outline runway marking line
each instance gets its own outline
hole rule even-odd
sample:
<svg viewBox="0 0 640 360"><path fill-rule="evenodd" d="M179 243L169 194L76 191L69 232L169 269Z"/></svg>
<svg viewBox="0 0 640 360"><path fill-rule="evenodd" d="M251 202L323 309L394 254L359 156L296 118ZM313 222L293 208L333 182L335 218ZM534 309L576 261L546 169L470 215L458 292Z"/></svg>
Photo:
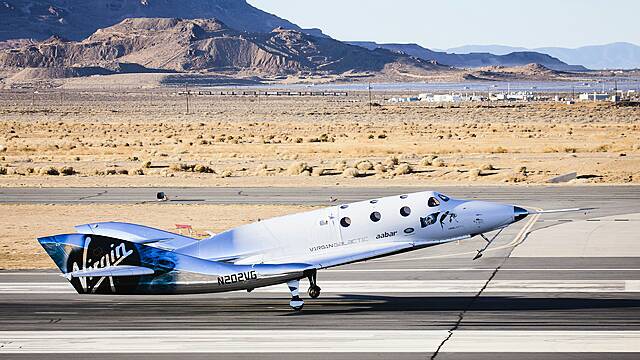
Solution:
<svg viewBox="0 0 640 360"><path fill-rule="evenodd" d="M323 282L323 292L328 293L369 293L373 292L392 293L461 293L474 292L485 284L486 280L397 280L365 281L352 280L348 281L333 281L329 280ZM539 292L570 293L595 293L640 292L640 280L566 280L493 280L487 287L486 292L517 293L535 293ZM51 294L76 293L72 286L64 281L60 283L0 283L0 292L6 294ZM280 285L254 289L255 293L282 293L286 290ZM244 293L244 291L229 292L234 294Z"/></svg>
<svg viewBox="0 0 640 360"><path fill-rule="evenodd" d="M479 272L494 271L494 268L388 268L366 269L345 269L333 268L329 269L321 270L321 273L330 273L385 272ZM501 268L500 272L507 272L511 271L516 272L520 271L533 272L595 272L602 271L607 272L611 271L616 272L631 272L640 271L640 268ZM21 273L16 272L12 273L4 273L0 272L0 276L14 276L18 277L23 276L27 277L32 276L48 276L60 278L61 283L65 278L58 273L31 273L27 272Z"/></svg>
<svg viewBox="0 0 640 360"><path fill-rule="evenodd" d="M0 354L108 353L296 353L300 352L323 353L345 352L352 353L431 352L443 336L447 334L447 330L290 330L271 329L267 330L154 330L136 331L120 330L98 331L93 330L77 331L0 331ZM503 353L528 352L538 353L545 352L589 353L594 352L613 353L640 352L640 331L526 331L522 330L488 331L457 330L455 341L447 342L442 352L499 352Z"/></svg>
<svg viewBox="0 0 640 360"><path fill-rule="evenodd" d="M393 268L391 269L338 269L322 270L322 272L329 272L327 273L336 272L336 273L343 272L470 272L477 271L479 272L494 271L496 268L431 268L427 269L423 268ZM544 271L548 272L552 271L559 272L584 271L592 272L597 271L614 271L618 272L623 271L640 271L640 268L620 268L616 269L612 268L514 268L508 269L501 268L499 272L520 271L532 272L539 271Z"/></svg>

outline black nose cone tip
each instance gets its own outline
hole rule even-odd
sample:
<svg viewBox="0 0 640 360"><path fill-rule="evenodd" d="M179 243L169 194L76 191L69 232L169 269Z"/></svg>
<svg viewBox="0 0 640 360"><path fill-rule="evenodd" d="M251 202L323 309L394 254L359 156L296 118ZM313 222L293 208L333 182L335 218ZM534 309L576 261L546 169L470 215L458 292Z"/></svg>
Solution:
<svg viewBox="0 0 640 360"><path fill-rule="evenodd" d="M514 222L520 221L521 220L527 217L529 214L528 210L525 209L517 206L514 206Z"/></svg>

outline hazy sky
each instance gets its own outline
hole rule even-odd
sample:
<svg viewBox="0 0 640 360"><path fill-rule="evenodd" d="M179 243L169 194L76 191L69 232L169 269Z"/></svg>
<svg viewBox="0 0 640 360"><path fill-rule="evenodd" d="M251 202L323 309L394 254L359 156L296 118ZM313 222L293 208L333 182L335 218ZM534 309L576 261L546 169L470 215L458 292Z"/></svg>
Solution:
<svg viewBox="0 0 640 360"><path fill-rule="evenodd" d="M427 47L444 49L467 44L496 44L529 47L555 46L570 47L624 41L640 44L640 0L607 1L603 0L447 0L293 0L248 0L252 5L291 21L304 28L319 27L327 34L339 40L369 40L379 42L414 42Z"/></svg>

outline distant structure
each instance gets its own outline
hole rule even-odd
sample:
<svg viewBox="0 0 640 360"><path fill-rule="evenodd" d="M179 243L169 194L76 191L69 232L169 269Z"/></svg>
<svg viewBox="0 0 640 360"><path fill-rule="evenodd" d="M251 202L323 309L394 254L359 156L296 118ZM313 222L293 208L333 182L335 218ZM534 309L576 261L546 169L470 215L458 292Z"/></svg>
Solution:
<svg viewBox="0 0 640 360"><path fill-rule="evenodd" d="M420 101L419 97L396 97L388 99L388 102L392 103L396 103L415 102Z"/></svg>
<svg viewBox="0 0 640 360"><path fill-rule="evenodd" d="M531 92L524 92L520 91L522 92L518 92L512 93L514 92L500 93L489 93L489 100L494 101L524 101L528 102L534 100L534 94Z"/></svg>
<svg viewBox="0 0 640 360"><path fill-rule="evenodd" d="M610 95L606 93L597 93L593 92L595 93L584 93L579 95L579 100L582 101L594 101L592 102L599 101L605 101L610 99Z"/></svg>
<svg viewBox="0 0 640 360"><path fill-rule="evenodd" d="M636 101L640 98L638 90L624 90L613 89L609 92L603 90L599 92L583 93L576 96L575 91L569 94L565 93L558 93L554 95L549 93L537 93L530 91L506 92L470 93L452 93L445 94L423 93L416 96L412 95L388 98L386 102L394 103L423 102L441 104L445 103L454 104L470 102L520 103L551 101L569 104L573 104L577 101L584 102L601 102L608 101L614 103Z"/></svg>
<svg viewBox="0 0 640 360"><path fill-rule="evenodd" d="M420 94L418 97L421 101L437 103L458 103L464 100L460 94Z"/></svg>

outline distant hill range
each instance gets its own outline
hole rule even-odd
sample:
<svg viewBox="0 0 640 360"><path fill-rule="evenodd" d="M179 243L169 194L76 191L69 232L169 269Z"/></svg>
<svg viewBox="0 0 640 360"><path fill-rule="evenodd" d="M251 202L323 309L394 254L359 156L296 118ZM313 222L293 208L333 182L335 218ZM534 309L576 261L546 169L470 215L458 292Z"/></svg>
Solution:
<svg viewBox="0 0 640 360"><path fill-rule="evenodd" d="M498 55L503 55L514 52L525 51L534 51L550 55L570 64L579 64L591 69L640 69L640 46L629 43L619 42L603 45L598 45L581 47L572 49L568 48L553 47L549 47L530 49L498 45L471 45L447 49L447 52L463 54L483 52Z"/></svg>
<svg viewBox="0 0 640 360"><path fill-rule="evenodd" d="M35 75L44 76L43 69L49 69L52 77L80 76L118 72L194 72L213 72L244 76L263 75L287 75L404 72L418 74L441 70L448 71L449 67L440 65L383 49L371 50L347 44L325 37L311 36L296 30L278 28L269 32L249 33L232 29L222 22L214 19L137 18L124 20L117 24L97 31L82 41L70 41L57 37L0 52L0 68L22 69L32 73L34 68L40 69Z"/></svg>
<svg viewBox="0 0 640 360"><path fill-rule="evenodd" d="M146 17L177 18L216 18L235 29L251 32L268 32L279 27L305 32L317 36L324 36L318 28L305 30L288 21L253 7L244 0L0 0L0 41L15 39L28 39L43 40L55 35L69 40L82 40L99 29L111 26L127 18Z"/></svg>
<svg viewBox="0 0 640 360"><path fill-rule="evenodd" d="M342 42L324 35L320 29L307 29L251 6L246 0L0 0L0 83L9 78L25 80L141 72L189 72L222 74L233 77L334 76L350 81L363 77L376 77L383 80L428 81L447 78L497 80L507 78L523 78L538 79L568 76L566 72L585 71L584 67L535 51L517 51L500 54L483 53L457 54L429 50L415 44L379 44L371 42ZM470 68L470 70L457 70L453 68Z"/></svg>
<svg viewBox="0 0 640 360"><path fill-rule="evenodd" d="M416 44L380 44L373 42L350 41L349 44L361 46L368 49L385 49L400 53L402 53L425 60L432 60L442 64L460 68L475 68L491 66L504 66L508 67L517 66L521 66L534 63L556 71L584 71L588 69L583 66L579 65L570 65L554 57L542 53L530 51L515 51L499 55L495 55L488 52L477 52L466 54L461 54L435 51L428 49Z"/></svg>

